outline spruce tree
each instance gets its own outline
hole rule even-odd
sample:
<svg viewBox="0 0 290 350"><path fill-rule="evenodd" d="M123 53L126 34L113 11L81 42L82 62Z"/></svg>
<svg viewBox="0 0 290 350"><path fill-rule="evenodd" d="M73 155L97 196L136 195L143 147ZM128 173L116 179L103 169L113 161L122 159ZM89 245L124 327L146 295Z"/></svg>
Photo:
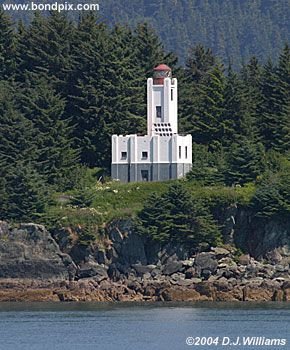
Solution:
<svg viewBox="0 0 290 350"><path fill-rule="evenodd" d="M199 93L195 115L193 115L192 122L192 128L191 133L195 142L209 145L211 151L217 150L221 147L223 138L225 133L224 108L224 94L225 84L222 66L216 65L207 75L200 85L198 87L198 93Z"/></svg>
<svg viewBox="0 0 290 350"><path fill-rule="evenodd" d="M193 133L194 116L197 112L197 105L200 94L199 88L209 72L214 66L216 63L216 59L210 49L206 49L201 45L197 45L189 50L185 69L179 74L179 118L180 128L182 132L186 132Z"/></svg>
<svg viewBox="0 0 290 350"><path fill-rule="evenodd" d="M15 163L21 161L34 162L36 151L33 141L35 134L33 129L33 125L19 110L16 103L18 94L16 86L0 80L0 157L0 168L3 169L15 168Z"/></svg>
<svg viewBox="0 0 290 350"><path fill-rule="evenodd" d="M6 15L4 11L0 7L0 80L5 80L11 78L15 71L16 49L16 40L14 31L12 23L9 16Z"/></svg>
<svg viewBox="0 0 290 350"><path fill-rule="evenodd" d="M98 19L95 14L91 13L81 16L77 29L74 36L72 50L74 68L70 74L69 80L70 84L69 90L68 103L66 109L66 114L72 118L74 142L74 147L80 150L80 159L82 163L92 167L97 165L102 167L104 163L102 153L106 143L106 152L108 152L108 132L106 114L106 101L105 96L108 84L109 77L106 71L106 65L111 63L106 61L109 42L109 35L108 28L103 24L98 22Z"/></svg>
<svg viewBox="0 0 290 350"><path fill-rule="evenodd" d="M263 142L267 150L272 149L281 152L288 152L290 145L290 133L289 102L289 83L287 85L287 79L289 82L289 67L287 69L287 61L289 66L289 54L287 59L287 55L281 55L278 69L270 62L267 63L264 68L261 84L262 94L262 100L258 110L261 114L261 121L259 130Z"/></svg>
<svg viewBox="0 0 290 350"><path fill-rule="evenodd" d="M251 128L254 128L255 134L256 132L256 137L260 140L259 136L258 131L261 121L261 117L258 108L261 103L262 98L261 87L261 82L262 68L259 63L256 57L252 57L249 61L248 64L244 65L239 75L242 81L242 87L243 95L245 99L245 104L247 115L249 116L251 123Z"/></svg>
<svg viewBox="0 0 290 350"><path fill-rule="evenodd" d="M6 183L5 189L6 191L6 205L0 209L2 219L16 221L16 222L23 221L33 221L38 220L44 211L47 199L46 196L45 185L40 176L32 166L23 162L18 162L14 164L15 168L9 170L5 177Z"/></svg>
<svg viewBox="0 0 290 350"><path fill-rule="evenodd" d="M147 235L155 240L165 243L172 242L181 243L187 245L193 250L198 250L200 246L204 244L213 245L217 244L220 238L220 234L218 228L206 206L200 202L194 201L192 197L181 184L177 183L170 186L164 194L160 195L153 194L145 204L143 209L138 216L138 223L135 228L137 232Z"/></svg>
<svg viewBox="0 0 290 350"><path fill-rule="evenodd" d="M161 63L165 63L169 66L171 62L164 61L165 57L164 49L162 44L159 38L156 34L154 30L145 22L137 25L135 32L135 43L137 51L136 54L136 63L142 68L144 73L146 77L152 77L152 69L156 66Z"/></svg>
<svg viewBox="0 0 290 350"><path fill-rule="evenodd" d="M19 79L23 82L23 72L27 71L47 76L47 78L53 85L57 92L64 96L67 94L67 78L72 66L71 47L71 43L74 30L73 24L69 21L65 15L57 12L53 12L47 17L42 16L40 13L36 12L30 25L26 27L19 36L19 52L18 59Z"/></svg>
<svg viewBox="0 0 290 350"><path fill-rule="evenodd" d="M34 81L34 83L23 89L24 92L21 97L21 103L22 110L25 115L33 124L36 135L34 141L37 152L36 167L40 174L43 175L48 184L56 186L59 189L71 188L76 180L74 178L77 165L77 153L72 148L72 141L70 121L63 118L65 103L64 99L58 94L47 80L39 75L34 75L34 78L30 75L29 81Z"/></svg>
<svg viewBox="0 0 290 350"><path fill-rule="evenodd" d="M265 170L265 151L263 145L260 143L256 143L252 141L246 136L241 136L238 141L232 144L229 151L228 168L225 173L226 181L227 185L241 184L242 185L248 182L255 181L259 175L261 175Z"/></svg>

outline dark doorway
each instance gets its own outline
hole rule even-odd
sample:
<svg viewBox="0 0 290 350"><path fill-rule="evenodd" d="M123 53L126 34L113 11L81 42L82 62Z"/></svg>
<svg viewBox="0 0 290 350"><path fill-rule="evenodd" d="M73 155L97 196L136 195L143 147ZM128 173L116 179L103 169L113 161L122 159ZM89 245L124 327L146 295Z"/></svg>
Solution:
<svg viewBox="0 0 290 350"><path fill-rule="evenodd" d="M149 179L149 171L147 170L141 170L141 177L142 181L147 181L148 183Z"/></svg>

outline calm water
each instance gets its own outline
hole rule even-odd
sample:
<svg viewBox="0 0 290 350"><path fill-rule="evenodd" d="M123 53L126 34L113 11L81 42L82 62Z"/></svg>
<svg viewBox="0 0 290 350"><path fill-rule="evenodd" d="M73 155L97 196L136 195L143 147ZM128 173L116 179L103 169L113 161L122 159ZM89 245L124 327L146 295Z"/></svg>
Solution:
<svg viewBox="0 0 290 350"><path fill-rule="evenodd" d="M98 349L107 350L159 350L200 349L290 349L290 304L200 304L168 305L156 304L152 305L96 304L89 303L79 304L73 304L1 303L0 308L0 349L9 350L51 350L73 350L77 349L84 350ZM231 337L231 341L235 341L238 336L249 336L287 339L287 346L221 346L223 337ZM219 345L206 346L186 346L186 338L190 336L219 337Z"/></svg>

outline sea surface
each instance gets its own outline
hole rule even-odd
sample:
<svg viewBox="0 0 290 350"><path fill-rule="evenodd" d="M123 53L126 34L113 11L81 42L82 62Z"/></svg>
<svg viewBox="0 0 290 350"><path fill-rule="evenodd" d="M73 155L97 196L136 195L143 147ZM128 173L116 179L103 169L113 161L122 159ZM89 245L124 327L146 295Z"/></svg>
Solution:
<svg viewBox="0 0 290 350"><path fill-rule="evenodd" d="M116 350L156 350L203 349L290 349L290 305L285 303L267 303L263 304L247 303L234 304L230 303L172 304L143 304L69 303L65 304L53 303L0 303L0 349L7 350ZM267 339L275 339L276 345L265 345ZM244 345L245 339L252 341L252 345ZM276 344L278 338L280 345Z"/></svg>

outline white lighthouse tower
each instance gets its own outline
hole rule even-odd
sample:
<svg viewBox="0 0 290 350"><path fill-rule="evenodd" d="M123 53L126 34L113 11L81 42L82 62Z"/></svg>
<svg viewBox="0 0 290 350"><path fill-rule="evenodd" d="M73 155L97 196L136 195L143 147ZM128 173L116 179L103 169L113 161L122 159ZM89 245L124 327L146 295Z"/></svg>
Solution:
<svg viewBox="0 0 290 350"><path fill-rule="evenodd" d="M181 178L191 169L192 163L192 139L191 135L178 135L178 118L177 113L178 109L177 78L172 78L171 70L167 65L162 64L154 68L154 77L147 80L147 135L141 136L135 134L131 135L112 135L112 161L111 174L113 179L117 179L123 182L152 181L161 181Z"/></svg>

